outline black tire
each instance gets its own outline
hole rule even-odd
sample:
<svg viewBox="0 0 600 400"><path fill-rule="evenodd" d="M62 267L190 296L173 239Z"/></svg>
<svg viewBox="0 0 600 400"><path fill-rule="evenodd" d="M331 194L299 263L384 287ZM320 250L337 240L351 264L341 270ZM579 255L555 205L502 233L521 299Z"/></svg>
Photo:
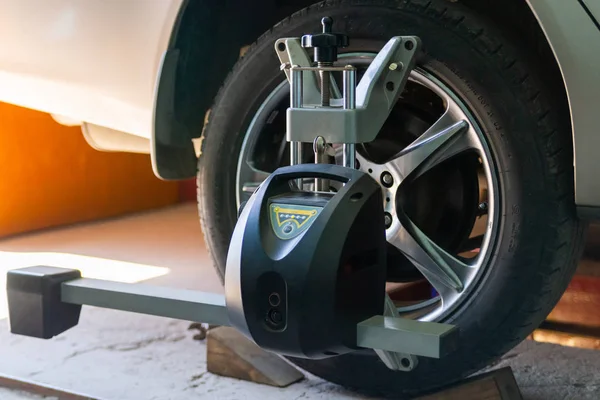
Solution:
<svg viewBox="0 0 600 400"><path fill-rule="evenodd" d="M385 40L397 35L419 35L426 48L420 66L442 80L461 96L481 125L495 159L500 188L500 217L498 234L487 271L468 300L444 321L460 326L461 338L459 349L451 355L440 360L421 359L418 367L410 373L389 371L371 352L347 355L323 360L292 360L298 365L314 374L342 385L396 396L411 395L454 381L485 366L516 345L543 321L565 289L573 273L582 247L584 225L577 220L574 209L572 151L567 110L557 96L539 81L540 74L525 52L513 45L498 29L459 4L441 0L427 1L330 1L312 6L283 21L258 40L234 69L216 99L205 131L198 177L200 214L205 237L218 273L223 276L229 239L236 220L235 193L235 172L243 135L258 106L283 78L272 45L277 38L295 36L314 31L321 17L328 15L334 18L336 31L347 33L354 44L352 50L377 50Z"/></svg>

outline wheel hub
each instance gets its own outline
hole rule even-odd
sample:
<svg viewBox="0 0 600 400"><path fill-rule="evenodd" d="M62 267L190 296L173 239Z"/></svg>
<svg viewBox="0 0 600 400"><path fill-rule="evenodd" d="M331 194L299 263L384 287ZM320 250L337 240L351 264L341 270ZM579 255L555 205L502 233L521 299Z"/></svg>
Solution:
<svg viewBox="0 0 600 400"><path fill-rule="evenodd" d="M384 212L390 217L390 223L386 225L386 236L388 239L397 233L400 224L397 216L396 197L398 189L403 179L399 170L391 163L387 163L380 165L369 161L361 155L356 155L360 166L360 170L372 176L381 186L384 202Z"/></svg>

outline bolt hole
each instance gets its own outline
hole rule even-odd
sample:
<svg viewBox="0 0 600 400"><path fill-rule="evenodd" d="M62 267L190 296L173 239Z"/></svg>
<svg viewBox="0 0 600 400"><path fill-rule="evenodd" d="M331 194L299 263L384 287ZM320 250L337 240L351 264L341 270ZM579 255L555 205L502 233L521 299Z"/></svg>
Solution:
<svg viewBox="0 0 600 400"><path fill-rule="evenodd" d="M360 200L363 196L363 194L362 192L358 192L351 195L350 200L351 201L355 202Z"/></svg>
<svg viewBox="0 0 600 400"><path fill-rule="evenodd" d="M392 81L388 81L386 84L386 89L389 91L393 91L395 86L394 87L394 83Z"/></svg>
<svg viewBox="0 0 600 400"><path fill-rule="evenodd" d="M281 43L278 43L277 47L280 52L282 52L286 50L286 47L284 43L283 42L279 42Z"/></svg>
<svg viewBox="0 0 600 400"><path fill-rule="evenodd" d="M275 292L270 294L268 299L269 303L272 307L276 307L280 305L281 300L279 294Z"/></svg>
<svg viewBox="0 0 600 400"><path fill-rule="evenodd" d="M386 202L390 202L390 198L388 197L386 197Z"/></svg>
<svg viewBox="0 0 600 400"><path fill-rule="evenodd" d="M374 172L373 171L373 170L369 168L368 171L370 173Z"/></svg>
<svg viewBox="0 0 600 400"><path fill-rule="evenodd" d="M405 41L405 46L406 50L413 50L414 46L414 43L411 41L407 41L406 43Z"/></svg>
<svg viewBox="0 0 600 400"><path fill-rule="evenodd" d="M406 368L410 367L411 363L409 359L407 358L402 358L401 361L401 365Z"/></svg>

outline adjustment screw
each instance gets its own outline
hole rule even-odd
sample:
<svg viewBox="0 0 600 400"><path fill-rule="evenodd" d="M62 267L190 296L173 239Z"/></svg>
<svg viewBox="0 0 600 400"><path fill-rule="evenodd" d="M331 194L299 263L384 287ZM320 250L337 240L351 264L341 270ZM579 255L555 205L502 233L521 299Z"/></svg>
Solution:
<svg viewBox="0 0 600 400"><path fill-rule="evenodd" d="M395 63L397 62L394 62L389 65L389 70L396 71L394 70L399 70L400 72L403 68L403 64L401 62Z"/></svg>
<svg viewBox="0 0 600 400"><path fill-rule="evenodd" d="M380 178L383 185L388 188L392 186L394 181L392 176L389 172L385 171L381 174L381 176Z"/></svg>
<svg viewBox="0 0 600 400"><path fill-rule="evenodd" d="M386 212L384 215L384 221L386 229L388 229L391 227L393 220L392 221L392 216L388 213Z"/></svg>

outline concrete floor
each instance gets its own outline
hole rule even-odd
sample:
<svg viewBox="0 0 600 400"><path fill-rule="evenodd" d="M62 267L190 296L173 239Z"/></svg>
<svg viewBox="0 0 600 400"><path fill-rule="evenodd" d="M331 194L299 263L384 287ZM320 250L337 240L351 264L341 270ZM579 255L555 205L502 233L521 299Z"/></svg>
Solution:
<svg viewBox="0 0 600 400"><path fill-rule="evenodd" d="M194 331L189 331L187 322L89 307L84 308L79 326L49 341L16 336L9 333L5 310L0 303L0 373L24 378L103 399L136 400L168 399L172 400L203 399L340 399L365 398L312 376L285 389L277 389L213 375L206 372L205 342L193 340ZM195 205L185 205L163 210L109 221L81 225L17 237L0 241L0 278L11 268L41 263L82 268L85 276L120 280L130 282L144 280L148 283L217 292L221 292L220 283L212 270L195 214ZM506 355L496 367L511 365L526 400L600 399L600 354L594 351L569 348L526 341ZM0 388L0 400L40 398Z"/></svg>
<svg viewBox="0 0 600 400"><path fill-rule="evenodd" d="M48 397L41 397L29 394L25 392L0 388L0 399L5 400L38 400L42 399L47 400L53 400L56 398Z"/></svg>

